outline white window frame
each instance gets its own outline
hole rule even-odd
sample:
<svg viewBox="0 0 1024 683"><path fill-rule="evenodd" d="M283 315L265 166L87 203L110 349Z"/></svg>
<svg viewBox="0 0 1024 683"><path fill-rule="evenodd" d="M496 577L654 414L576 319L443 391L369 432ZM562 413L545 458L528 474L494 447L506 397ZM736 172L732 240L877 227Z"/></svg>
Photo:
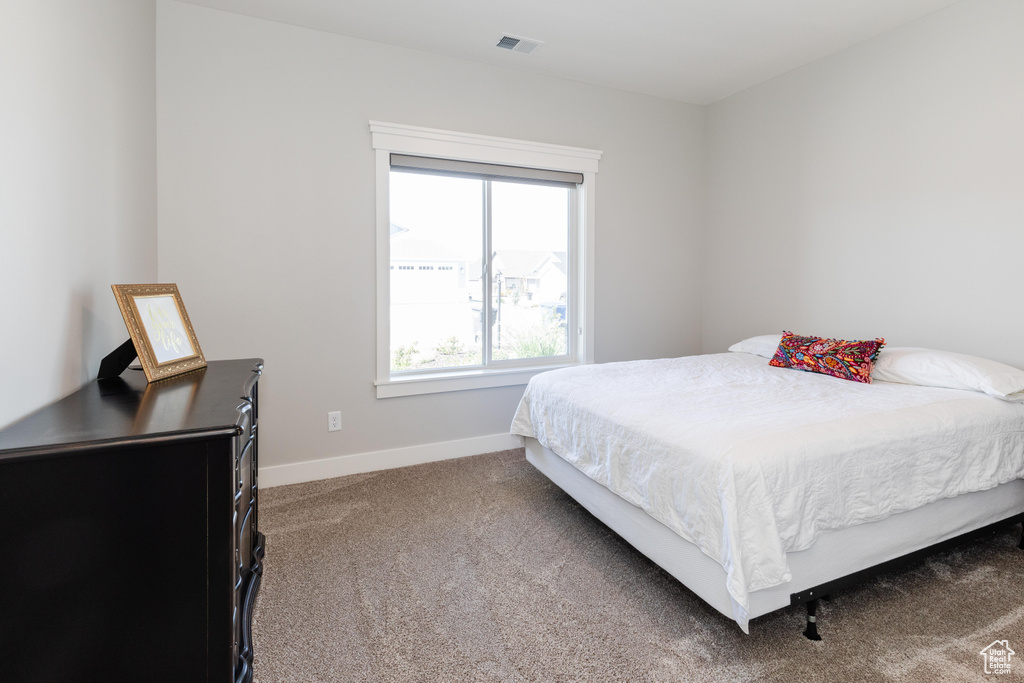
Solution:
<svg viewBox="0 0 1024 683"><path fill-rule="evenodd" d="M383 398L526 384L534 374L555 368L593 362L593 282L595 194L596 176L602 151L397 124L371 121L369 125L376 157L377 303L376 397ZM393 153L581 173L584 181L576 189L576 234L570 236L569 252L576 296L575 343L568 346L574 351L569 361L546 362L542 359L532 359L525 364L476 367L464 369L446 368L433 372L402 376L391 374L390 321L390 157Z"/></svg>

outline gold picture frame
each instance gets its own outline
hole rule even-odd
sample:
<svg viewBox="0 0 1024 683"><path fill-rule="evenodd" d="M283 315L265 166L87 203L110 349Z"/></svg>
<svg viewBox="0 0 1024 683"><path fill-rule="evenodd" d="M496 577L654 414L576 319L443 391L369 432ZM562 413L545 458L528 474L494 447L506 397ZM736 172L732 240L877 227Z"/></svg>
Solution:
<svg viewBox="0 0 1024 683"><path fill-rule="evenodd" d="M186 311L176 284L125 284L111 286L127 328L148 382L152 382L206 367L206 362Z"/></svg>

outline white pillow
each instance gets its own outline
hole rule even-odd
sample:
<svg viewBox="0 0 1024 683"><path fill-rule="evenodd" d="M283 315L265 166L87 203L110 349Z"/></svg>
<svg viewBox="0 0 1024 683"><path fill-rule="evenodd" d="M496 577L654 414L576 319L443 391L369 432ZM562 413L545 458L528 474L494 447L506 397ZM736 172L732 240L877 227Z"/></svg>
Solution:
<svg viewBox="0 0 1024 683"><path fill-rule="evenodd" d="M1024 371L995 361L957 353L910 347L888 347L881 351L873 366L872 379L877 380L919 385L978 391L1007 401L1024 402Z"/></svg>
<svg viewBox="0 0 1024 683"><path fill-rule="evenodd" d="M749 338L732 345L727 350L731 352L743 352L765 357L769 359L773 357L781 341L782 334L776 334L774 335L765 335Z"/></svg>

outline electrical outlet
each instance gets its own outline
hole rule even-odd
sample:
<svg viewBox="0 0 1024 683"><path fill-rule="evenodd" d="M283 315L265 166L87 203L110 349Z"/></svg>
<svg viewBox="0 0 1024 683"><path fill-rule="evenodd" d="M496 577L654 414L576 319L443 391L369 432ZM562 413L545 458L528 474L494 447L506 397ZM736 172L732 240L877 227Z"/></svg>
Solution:
<svg viewBox="0 0 1024 683"><path fill-rule="evenodd" d="M328 431L338 431L342 429L341 416L340 411L328 412Z"/></svg>

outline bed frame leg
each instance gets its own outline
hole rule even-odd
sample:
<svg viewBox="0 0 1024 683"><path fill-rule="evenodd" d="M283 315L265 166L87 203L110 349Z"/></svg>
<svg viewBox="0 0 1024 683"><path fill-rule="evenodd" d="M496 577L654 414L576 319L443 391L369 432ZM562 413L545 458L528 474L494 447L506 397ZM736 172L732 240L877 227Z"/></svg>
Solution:
<svg viewBox="0 0 1024 683"><path fill-rule="evenodd" d="M820 641L821 639L817 629L816 618L816 610L818 599L816 598L811 600L806 603L807 609L807 626L803 634L804 636L813 641Z"/></svg>

